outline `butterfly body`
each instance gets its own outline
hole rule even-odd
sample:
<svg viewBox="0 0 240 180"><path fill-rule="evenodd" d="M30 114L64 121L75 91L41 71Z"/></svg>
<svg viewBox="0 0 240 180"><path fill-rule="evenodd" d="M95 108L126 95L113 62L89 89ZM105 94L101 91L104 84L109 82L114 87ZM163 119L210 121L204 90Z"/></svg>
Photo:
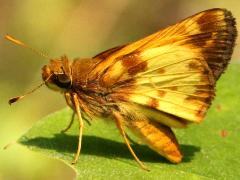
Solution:
<svg viewBox="0 0 240 180"><path fill-rule="evenodd" d="M107 50L92 58L86 59L77 59L72 62L65 56L55 60L51 60L49 64L44 66L42 70L42 77L47 86L64 94L68 105L71 107L78 116L80 127L78 150L74 162L76 162L80 153L83 124L81 116L82 111L91 119L102 116L112 118L115 122L128 148L135 159L144 169L145 167L137 157L131 147L124 129L126 127L133 131L138 137L152 149L172 162L177 163L181 162L183 156L176 138L171 128L183 128L192 123L202 121L215 95L215 85L217 81L226 68L231 58L236 38L237 32L234 18L229 10L216 8L198 13L162 30L135 42Z"/></svg>

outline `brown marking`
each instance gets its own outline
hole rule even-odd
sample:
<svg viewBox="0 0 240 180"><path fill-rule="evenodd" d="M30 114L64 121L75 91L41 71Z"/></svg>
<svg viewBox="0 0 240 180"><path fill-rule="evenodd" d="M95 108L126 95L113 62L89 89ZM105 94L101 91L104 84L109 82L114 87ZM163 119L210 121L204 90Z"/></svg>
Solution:
<svg viewBox="0 0 240 180"><path fill-rule="evenodd" d="M197 97L193 96L189 96L185 98L185 101L196 101L197 99Z"/></svg>
<svg viewBox="0 0 240 180"><path fill-rule="evenodd" d="M164 74L166 70L163 68L159 68L158 71L159 74Z"/></svg>
<svg viewBox="0 0 240 180"><path fill-rule="evenodd" d="M201 64L198 63L200 62L192 61L187 65L190 70L202 70L203 69L201 65Z"/></svg>
<svg viewBox="0 0 240 180"><path fill-rule="evenodd" d="M178 87L177 86L173 86L168 88L173 91L177 91L178 89Z"/></svg>
<svg viewBox="0 0 240 180"><path fill-rule="evenodd" d="M202 71L203 75L207 75L208 76L212 75L208 69L204 69L203 73Z"/></svg>
<svg viewBox="0 0 240 180"><path fill-rule="evenodd" d="M214 90L214 86L212 85L207 85L209 84L205 85L195 85L193 86L197 88L195 89L202 90Z"/></svg>
<svg viewBox="0 0 240 180"><path fill-rule="evenodd" d="M151 98L149 102L150 103L148 103L151 108L157 108L159 105L159 101L157 99L153 98Z"/></svg>
<svg viewBox="0 0 240 180"><path fill-rule="evenodd" d="M207 83L211 84L211 81L210 76L212 76L207 69L205 72L205 69L200 78L200 81L198 82L203 83Z"/></svg>
<svg viewBox="0 0 240 180"><path fill-rule="evenodd" d="M202 39L200 38L202 37L195 37L190 39L189 39L184 42L184 44L189 44L190 46L194 46L198 48L201 48L205 46L206 44L206 40ZM194 36L196 36L195 34Z"/></svg>
<svg viewBox="0 0 240 180"><path fill-rule="evenodd" d="M162 90L158 90L158 93L159 97L164 97L166 95L166 91Z"/></svg>
<svg viewBox="0 0 240 180"><path fill-rule="evenodd" d="M202 22L202 25L200 26L203 32L204 31L209 31L209 30L213 31L217 31L224 30L231 31L232 29L231 27L235 25L235 22L233 17L232 16L231 12L227 11L224 11L224 13L219 14L219 12L216 14L208 14L208 16L205 22ZM199 20L198 21L199 23Z"/></svg>
<svg viewBox="0 0 240 180"><path fill-rule="evenodd" d="M141 62L141 63L128 69L128 73L131 75L134 75L140 72L142 72L146 70L147 68L147 62Z"/></svg>
<svg viewBox="0 0 240 180"><path fill-rule="evenodd" d="M186 98L185 99L186 101L190 101L191 103L195 103L199 101L202 102L207 103L205 104L210 104L212 99L212 96L210 95L206 97L196 96L189 96Z"/></svg>
<svg viewBox="0 0 240 180"><path fill-rule="evenodd" d="M205 115L208 107L209 106L204 105L202 105L202 107L197 111L196 116L201 118L202 120Z"/></svg>
<svg viewBox="0 0 240 180"><path fill-rule="evenodd" d="M207 32L211 31L211 32L215 31L219 31L227 29L226 28L226 26L222 26L225 24L224 21L220 22L217 22L213 20L212 21L211 23L211 19L209 22L201 25L200 23L199 26L199 27L202 32Z"/></svg>
<svg viewBox="0 0 240 180"><path fill-rule="evenodd" d="M221 11L216 11L216 10L214 11L210 12L212 11L203 12L202 14L196 21L198 24L201 30L202 25L207 23L209 25L209 29L210 29L215 26L216 22L220 20L218 19L223 19L223 16L222 18L220 14L219 16L219 12Z"/></svg>
<svg viewBox="0 0 240 180"><path fill-rule="evenodd" d="M132 54L128 54L121 57L121 61L123 66L127 68L133 67L134 66L142 62L141 61L139 58L139 55L136 53L130 53Z"/></svg>
<svg viewBox="0 0 240 180"><path fill-rule="evenodd" d="M194 93L195 95L203 97L208 97L214 94L213 93L213 92L209 90L210 91L206 90L208 91L204 90L196 90Z"/></svg>
<svg viewBox="0 0 240 180"><path fill-rule="evenodd" d="M137 53L132 53L127 55L126 55L121 58L122 65L127 69L129 74L132 75L134 75L140 72L142 72L146 70L147 68L147 62L143 61L139 58L139 54Z"/></svg>
<svg viewBox="0 0 240 180"><path fill-rule="evenodd" d="M201 52L204 54L205 51L211 51L215 49L218 49L227 50L230 45L231 47L231 41L233 41L233 36L225 32L223 32L219 30L219 33L217 30L214 32L205 32L201 34L190 35L186 40L182 42L183 45L187 45L192 46L196 48L200 48Z"/></svg>
<svg viewBox="0 0 240 180"><path fill-rule="evenodd" d="M188 37L189 38L182 43L184 44L188 44L198 48L202 48L206 46L208 40L212 38L212 34L211 32L209 33L197 34L191 35Z"/></svg>
<svg viewBox="0 0 240 180"><path fill-rule="evenodd" d="M212 9L214 10L207 11L200 16L197 21L202 32L202 38L197 38L201 41L206 41L206 47L201 49L201 52L209 66L214 76L215 80L217 80L227 66L232 54L235 43L237 32L235 20L230 12L226 10L220 9ZM207 35L209 33L209 38Z"/></svg>
<svg viewBox="0 0 240 180"><path fill-rule="evenodd" d="M200 78L200 81L198 82L203 83L209 83L209 79L207 75L202 74Z"/></svg>
<svg viewBox="0 0 240 180"><path fill-rule="evenodd" d="M226 130L221 130L220 135L220 136L224 138L227 137L228 133L228 131Z"/></svg>
<svg viewBox="0 0 240 180"><path fill-rule="evenodd" d="M211 94L208 98L207 96L204 102L209 105L210 105L213 98L213 96Z"/></svg>

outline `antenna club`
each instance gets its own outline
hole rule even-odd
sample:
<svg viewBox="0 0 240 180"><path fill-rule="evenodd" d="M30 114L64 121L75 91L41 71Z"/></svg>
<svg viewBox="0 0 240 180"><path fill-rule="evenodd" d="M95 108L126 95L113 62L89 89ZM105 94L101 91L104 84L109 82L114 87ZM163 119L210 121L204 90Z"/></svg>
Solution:
<svg viewBox="0 0 240 180"><path fill-rule="evenodd" d="M49 60L50 58L45 54L41 52L40 52L37 50L31 47L24 43L19 40L18 40L11 36L7 34L6 36L5 34L5 39L10 41L18 45L30 50L36 54L37 54L42 57L44 57L44 58Z"/></svg>
<svg viewBox="0 0 240 180"><path fill-rule="evenodd" d="M25 44L18 40L9 35L5 35L5 39L6 39L16 44L23 46L25 46Z"/></svg>
<svg viewBox="0 0 240 180"><path fill-rule="evenodd" d="M11 105L24 97L25 96L18 96L13 98L12 98L8 101L9 105Z"/></svg>

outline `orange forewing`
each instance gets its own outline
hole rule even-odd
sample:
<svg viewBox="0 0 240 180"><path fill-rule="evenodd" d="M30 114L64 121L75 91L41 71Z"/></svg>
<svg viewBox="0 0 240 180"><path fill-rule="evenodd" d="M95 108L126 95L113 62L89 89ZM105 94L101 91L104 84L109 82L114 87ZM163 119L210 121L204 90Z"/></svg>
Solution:
<svg viewBox="0 0 240 180"><path fill-rule="evenodd" d="M185 19L178 23L133 43L106 51L94 57L101 59L91 72L89 78L94 77L99 79L101 86L112 90L109 96L120 109L127 122L130 118L132 123L125 123L142 139L153 149L173 162L177 162L181 161L181 154L179 150L174 136L168 127L184 127L189 122L198 122L202 121L209 107L214 96L216 81L226 68L232 54L237 32L234 19L229 11L222 9L212 9L204 11ZM164 146L155 146L158 138L164 136L169 137L171 143L176 144L175 148L166 151L167 142ZM149 122L149 128L144 128L137 125ZM152 132L152 138L147 138L147 134ZM160 125L151 125L151 120ZM180 158L168 156L172 153ZM166 126L162 130L161 124ZM154 133L150 130L149 129L154 129Z"/></svg>

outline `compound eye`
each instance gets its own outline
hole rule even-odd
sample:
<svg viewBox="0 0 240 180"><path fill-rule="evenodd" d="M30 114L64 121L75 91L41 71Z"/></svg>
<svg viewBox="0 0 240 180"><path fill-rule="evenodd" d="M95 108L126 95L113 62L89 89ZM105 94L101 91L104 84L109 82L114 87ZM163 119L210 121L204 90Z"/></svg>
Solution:
<svg viewBox="0 0 240 180"><path fill-rule="evenodd" d="M69 77L65 74L55 74L53 78L53 82L58 86L61 88L69 88L71 85L71 81L70 77Z"/></svg>
<svg viewBox="0 0 240 180"><path fill-rule="evenodd" d="M67 84L71 83L71 79L65 74L57 74L57 78L60 83Z"/></svg>

